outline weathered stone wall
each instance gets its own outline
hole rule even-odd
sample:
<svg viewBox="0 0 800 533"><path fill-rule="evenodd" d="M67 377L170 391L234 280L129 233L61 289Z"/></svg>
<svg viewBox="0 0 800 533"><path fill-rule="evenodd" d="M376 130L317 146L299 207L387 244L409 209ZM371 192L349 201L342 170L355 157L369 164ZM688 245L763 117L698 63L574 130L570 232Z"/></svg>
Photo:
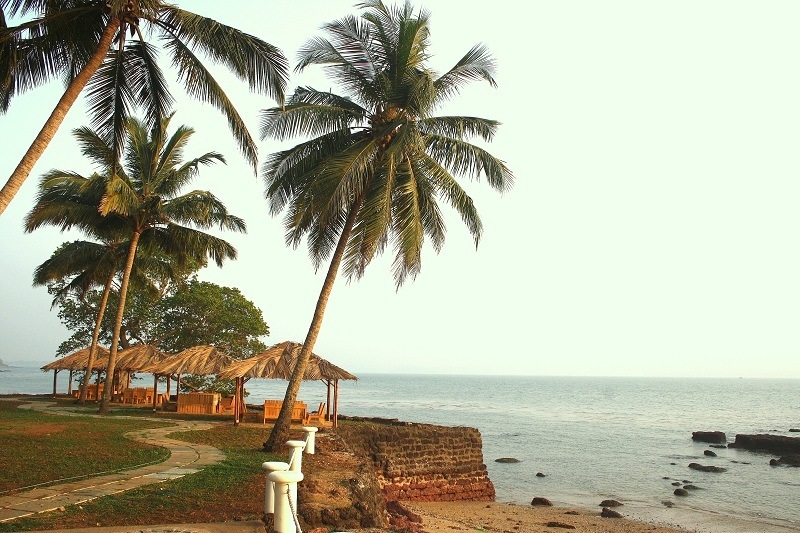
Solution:
<svg viewBox="0 0 800 533"><path fill-rule="evenodd" d="M337 430L344 440L357 453L371 459L376 469L378 479L387 501L494 501L495 492L483 460L481 435L477 429L464 427L447 427L422 424L372 424L367 425L353 424L341 424Z"/></svg>

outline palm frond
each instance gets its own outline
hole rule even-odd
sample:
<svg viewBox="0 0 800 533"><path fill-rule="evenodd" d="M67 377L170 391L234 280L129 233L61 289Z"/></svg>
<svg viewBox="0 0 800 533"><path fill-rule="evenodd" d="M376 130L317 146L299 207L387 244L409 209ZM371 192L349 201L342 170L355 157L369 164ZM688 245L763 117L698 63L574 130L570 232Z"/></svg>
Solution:
<svg viewBox="0 0 800 533"><path fill-rule="evenodd" d="M283 103L288 74L288 62L278 48L256 37L216 21L178 8L167 4L161 4L157 23L163 28L190 48L200 50L214 61L225 66L242 80L247 82L251 90L268 95L279 103Z"/></svg>
<svg viewBox="0 0 800 533"><path fill-rule="evenodd" d="M437 103L448 99L459 92L460 88L468 82L482 80L487 81L492 87L496 87L496 81L494 80L495 62L485 45L479 44L468 51L452 68L437 79L434 83L438 97Z"/></svg>
<svg viewBox="0 0 800 533"><path fill-rule="evenodd" d="M455 174L465 175L477 179L481 174L485 175L489 184L496 189L503 192L511 188L514 180L513 175L503 161L493 156L485 150L467 142L434 134L427 134L425 138L426 150L431 157L439 162L451 172Z"/></svg>
<svg viewBox="0 0 800 533"><path fill-rule="evenodd" d="M228 97L211 74L189 48L176 38L168 38L165 46L172 56L172 64L179 74L179 78L184 84L185 89L189 95L202 101L209 103L221 111L226 118L230 129L242 152L247 161L251 163L255 169L257 165L257 148L244 122Z"/></svg>
<svg viewBox="0 0 800 533"><path fill-rule="evenodd" d="M476 117L452 116L439 116L418 120L419 128L422 132L462 140L473 137L478 137L488 142L492 140L497 129L502 124L498 121Z"/></svg>

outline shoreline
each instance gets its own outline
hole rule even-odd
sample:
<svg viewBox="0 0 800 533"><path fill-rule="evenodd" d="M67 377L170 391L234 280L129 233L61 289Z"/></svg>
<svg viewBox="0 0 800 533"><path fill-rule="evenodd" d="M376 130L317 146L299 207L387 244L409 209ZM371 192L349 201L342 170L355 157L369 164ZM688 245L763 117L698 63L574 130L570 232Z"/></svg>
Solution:
<svg viewBox="0 0 800 533"><path fill-rule="evenodd" d="M649 509L637 506L626 509L627 505L614 509L622 514L622 518L600 518L600 508L596 510L556 504L552 506L527 506L514 503L497 501L493 502L402 502L403 506L422 517L422 530L428 533L449 533L460 530L479 530L505 532L552 532L560 529L591 532L605 532L638 533L642 532L661 533L693 532L702 533L745 533L749 532L772 533L800 531L800 527L766 520L753 521L691 509L662 509L671 513L646 513ZM680 522L694 522L693 527L681 526ZM552 521L563 525L548 526ZM692 515L689 520L681 520L688 515Z"/></svg>

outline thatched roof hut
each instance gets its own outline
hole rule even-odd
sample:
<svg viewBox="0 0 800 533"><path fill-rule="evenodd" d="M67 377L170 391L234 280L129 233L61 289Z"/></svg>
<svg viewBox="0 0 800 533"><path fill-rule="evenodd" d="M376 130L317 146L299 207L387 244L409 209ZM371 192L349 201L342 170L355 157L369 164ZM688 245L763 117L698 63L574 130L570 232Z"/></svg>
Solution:
<svg viewBox="0 0 800 533"><path fill-rule="evenodd" d="M235 362L217 375L228 379L237 379L237 384L243 385L248 379L255 378L280 379L289 380L296 365L302 346L299 342L285 341L269 348L250 358ZM357 380L356 376L312 353L303 378L305 380L320 380L325 382L327 386L326 419L331 420L335 428L338 417L338 380Z"/></svg>
<svg viewBox="0 0 800 533"><path fill-rule="evenodd" d="M161 375L184 374L206 375L217 374L223 369L233 364L236 360L213 346L196 346L182 351L153 364L139 369L141 371Z"/></svg>
<svg viewBox="0 0 800 533"><path fill-rule="evenodd" d="M57 391L57 378L59 370L69 370L68 394L72 395L72 376L74 371L87 369L90 350L89 346L59 359L41 367L41 371L54 371L53 384L53 395L55 398ZM103 370L107 367L109 355L109 350L99 345L92 367L91 371L98 371Z"/></svg>

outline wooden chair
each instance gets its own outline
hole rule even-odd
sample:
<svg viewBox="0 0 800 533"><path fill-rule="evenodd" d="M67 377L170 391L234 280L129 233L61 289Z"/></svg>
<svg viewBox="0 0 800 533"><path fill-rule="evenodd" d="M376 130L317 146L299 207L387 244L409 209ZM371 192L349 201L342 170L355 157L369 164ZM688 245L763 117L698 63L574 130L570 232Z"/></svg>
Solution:
<svg viewBox="0 0 800 533"><path fill-rule="evenodd" d="M326 414L326 402L321 402L317 410L308 414L304 424L315 425L320 426L327 425L327 421L325 420Z"/></svg>
<svg viewBox="0 0 800 533"><path fill-rule="evenodd" d="M235 396L230 396L228 397L222 397L219 402L218 408L220 413L226 413L230 412L232 414L234 411L236 400Z"/></svg>
<svg viewBox="0 0 800 533"><path fill-rule="evenodd" d="M133 389L124 389L122 392L122 403L126 404L127 403L134 403L134 393Z"/></svg>
<svg viewBox="0 0 800 533"><path fill-rule="evenodd" d="M147 402L147 390L144 388L136 388L131 392L133 392L132 403L136 404L145 403ZM152 401L152 395L151 397L151 403Z"/></svg>

